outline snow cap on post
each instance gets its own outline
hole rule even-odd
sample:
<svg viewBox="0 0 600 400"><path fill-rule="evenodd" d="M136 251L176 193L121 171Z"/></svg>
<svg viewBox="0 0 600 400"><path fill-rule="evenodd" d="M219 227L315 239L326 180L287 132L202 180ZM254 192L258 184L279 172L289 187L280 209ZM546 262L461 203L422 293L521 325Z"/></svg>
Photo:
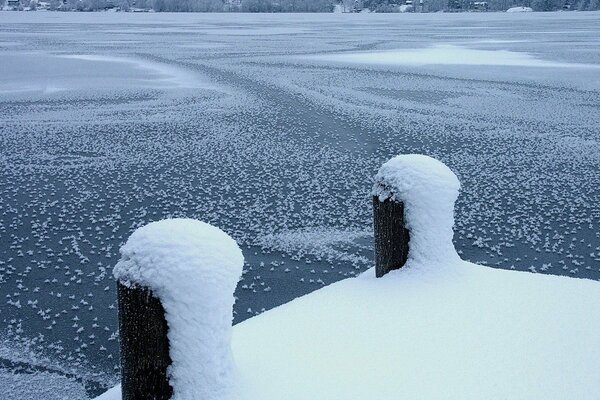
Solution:
<svg viewBox="0 0 600 400"><path fill-rule="evenodd" d="M213 400L227 398L233 387L235 371L230 347L232 324L233 293L241 275L244 261L242 253L235 240L219 229L206 223L190 219L169 219L151 223L136 230L121 249L122 257L113 270L114 276L123 284L130 287L146 287L158 298L164 307L168 330L169 352L172 362L168 370L169 382L173 389L173 400Z"/></svg>
<svg viewBox="0 0 600 400"><path fill-rule="evenodd" d="M457 177L445 164L429 156L414 154L396 156L382 165L375 177L375 184L373 190L373 195L378 197L380 201L390 200L404 202L406 226L410 233L408 261L411 265L452 261L459 259L453 244L454 205L459 193L460 183Z"/></svg>

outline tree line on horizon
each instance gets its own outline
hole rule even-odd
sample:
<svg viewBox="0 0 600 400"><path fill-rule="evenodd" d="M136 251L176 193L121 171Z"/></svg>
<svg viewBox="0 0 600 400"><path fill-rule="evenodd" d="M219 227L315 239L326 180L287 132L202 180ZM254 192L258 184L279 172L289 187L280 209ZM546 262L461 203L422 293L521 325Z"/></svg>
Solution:
<svg viewBox="0 0 600 400"><path fill-rule="evenodd" d="M569 9L582 11L600 10L600 0L477 0L414 0L410 2L403 0L44 0L20 0L20 9L26 8L34 10L44 3L47 9L59 11L95 11L116 8L122 11L143 10L152 10L158 12L281 12L332 12L337 5L348 11L358 11L366 9L375 12L398 12L401 4L415 4L415 11L424 12L455 11L473 11L484 2L486 11L504 11L512 7L519 6L530 7L535 11L552 11ZM9 0L0 0L0 8L6 5Z"/></svg>

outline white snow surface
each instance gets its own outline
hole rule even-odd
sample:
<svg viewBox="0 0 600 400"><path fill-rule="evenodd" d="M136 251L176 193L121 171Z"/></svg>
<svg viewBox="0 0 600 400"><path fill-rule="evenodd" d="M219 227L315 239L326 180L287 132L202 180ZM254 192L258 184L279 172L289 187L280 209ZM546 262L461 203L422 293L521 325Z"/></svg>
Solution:
<svg viewBox="0 0 600 400"><path fill-rule="evenodd" d="M95 398L94 400L122 400L121 386L120 384L113 387L101 395Z"/></svg>
<svg viewBox="0 0 600 400"><path fill-rule="evenodd" d="M314 60L358 64L364 64L394 66L448 65L473 66L531 67L546 68L597 68L593 65L561 62L540 59L528 53L505 50L494 50L476 49L449 44L445 44L422 48L386 50L362 52L349 52L310 56L307 57Z"/></svg>
<svg viewBox="0 0 600 400"><path fill-rule="evenodd" d="M506 10L506 12L511 13L530 12L531 12L534 10L530 7L519 6L517 7L512 7Z"/></svg>
<svg viewBox="0 0 600 400"><path fill-rule="evenodd" d="M210 81L200 73L191 71L166 63L157 62L142 58L114 56L97 54L50 54L38 51L36 52L6 52L0 59L0 70L3 74L0 83L0 94L7 95L13 94L48 95L73 91L93 91L124 88L133 89L150 88L167 90L176 89L197 89L227 92L225 88Z"/></svg>
<svg viewBox="0 0 600 400"><path fill-rule="evenodd" d="M373 195L378 196L380 201L388 199L402 201L405 207L405 213L406 225L410 232L409 253L408 263L421 267L429 267L429 262L452 262L459 259L453 244L454 205L459 193L460 183L455 174L445 165L440 161L424 155L411 154L396 156L383 164L375 177L375 184L373 190Z"/></svg>
<svg viewBox="0 0 600 400"><path fill-rule="evenodd" d="M475 400L527 399L562 400L566 399L595 400L600 392L600 319L593 311L600 307L600 284L595 281L495 269L458 261L443 266L433 264L427 269L403 268L376 280L373 269L358 277L341 281L234 326L232 347L241 382L240 399L257 400L355 399L392 400L403 398ZM101 400L121 399L116 388L113 396Z"/></svg>
<svg viewBox="0 0 600 400"><path fill-rule="evenodd" d="M72 54L68 55L60 55L64 58L86 61L94 63L110 63L125 64L138 70L142 70L150 74L149 78L145 80L148 86L160 87L217 89L215 85L193 73L181 68L174 67L170 65L137 58L118 57L112 56L88 54Z"/></svg>
<svg viewBox="0 0 600 400"><path fill-rule="evenodd" d="M149 224L136 230L121 249L122 258L114 268L114 277L127 285L139 285L150 288L161 301L164 308L169 329L170 354L172 361L169 371L169 378L173 391L173 400L205 399L210 400L227 398L233 387L235 371L230 348L232 319L233 293L241 275L244 259L236 242L221 230L206 223L190 219L168 219Z"/></svg>
<svg viewBox="0 0 600 400"><path fill-rule="evenodd" d="M60 400L86 399L87 395L83 384L61 375L45 371L38 371L35 373L13 373L9 371L0 371L0 386L2 389L2 399L27 399Z"/></svg>

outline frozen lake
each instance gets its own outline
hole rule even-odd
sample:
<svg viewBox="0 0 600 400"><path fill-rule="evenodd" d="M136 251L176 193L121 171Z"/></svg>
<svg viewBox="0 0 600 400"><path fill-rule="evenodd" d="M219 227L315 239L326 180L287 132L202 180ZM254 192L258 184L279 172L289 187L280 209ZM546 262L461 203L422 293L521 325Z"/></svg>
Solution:
<svg viewBox="0 0 600 400"><path fill-rule="evenodd" d="M0 382L7 399L79 399L99 393L118 378L118 346L115 287L111 272L120 246L135 227L170 216L188 216L216 224L237 239L246 251L247 267L237 292L236 322L371 266L371 178L384 160L400 153L424 153L440 159L457 173L463 186L456 210L455 244L464 259L486 265L600 280L600 13L456 14L352 14L310 15L55 13L0 12L0 298Z"/></svg>

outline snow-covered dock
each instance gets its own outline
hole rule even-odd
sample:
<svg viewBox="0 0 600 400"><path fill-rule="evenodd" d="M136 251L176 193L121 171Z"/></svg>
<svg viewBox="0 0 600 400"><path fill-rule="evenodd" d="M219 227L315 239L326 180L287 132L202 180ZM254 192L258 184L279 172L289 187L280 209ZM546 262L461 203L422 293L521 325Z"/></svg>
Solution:
<svg viewBox="0 0 600 400"><path fill-rule="evenodd" d="M592 314L600 305L600 286L597 282L494 269L463 262L450 265L434 265L421 269L401 269L376 280L371 270L357 278L341 281L234 327L233 348L237 365L249 391L244 399L512 399L597 399L600 392L600 318Z"/></svg>
<svg viewBox="0 0 600 400"><path fill-rule="evenodd" d="M172 353L171 381L174 385L173 399L249 400L364 399L384 400L401 399L597 399L600 391L600 319L594 313L600 306L600 285L594 281L487 268L460 260L452 245L452 205L457 197L459 185L455 175L441 163L424 156L402 156L385 163L377 177L389 190L384 195L405 202L406 224L411 233L409 256L406 266L377 280L372 269L358 277L341 281L236 325L233 329L231 347L234 360L234 389L224 397L224 391L176 387L187 382L202 381L209 372L199 359L196 368L185 353ZM161 266L161 255L152 248L153 257L138 256L146 250L140 246L136 260L129 254L128 268L137 272L146 259ZM179 329L185 319L168 311L172 304L167 295L166 316L170 328ZM116 387L97 400L120 400L120 388ZM149 286L164 290L163 280L146 282ZM179 336L176 348L185 348L185 337ZM174 310L191 312L195 309L182 306ZM210 328L211 322L198 325L198 329ZM190 316L196 324L199 316Z"/></svg>
<svg viewBox="0 0 600 400"><path fill-rule="evenodd" d="M243 387L240 399L394 399L411 398L434 399L597 399L600 392L600 319L594 312L600 308L600 285L595 281L493 269L459 261L451 266L432 265L428 268L393 271L381 279L375 279L372 269L359 277L336 283L234 326L232 345L235 361ZM99 399L107 400L121 399L117 388Z"/></svg>

